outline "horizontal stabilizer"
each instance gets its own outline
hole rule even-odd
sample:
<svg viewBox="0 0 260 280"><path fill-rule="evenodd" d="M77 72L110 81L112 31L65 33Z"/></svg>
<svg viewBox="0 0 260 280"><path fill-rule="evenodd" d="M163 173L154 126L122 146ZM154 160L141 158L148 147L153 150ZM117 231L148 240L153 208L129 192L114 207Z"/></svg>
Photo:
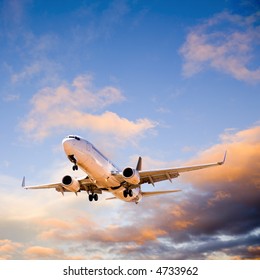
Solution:
<svg viewBox="0 0 260 280"><path fill-rule="evenodd" d="M106 200L110 200L117 199L117 197L109 197L111 198L106 198Z"/></svg>
<svg viewBox="0 0 260 280"><path fill-rule="evenodd" d="M155 196L163 194L167 194L176 192L180 192L182 190L171 190L167 191L160 191L146 192L142 192L142 196L144 197Z"/></svg>

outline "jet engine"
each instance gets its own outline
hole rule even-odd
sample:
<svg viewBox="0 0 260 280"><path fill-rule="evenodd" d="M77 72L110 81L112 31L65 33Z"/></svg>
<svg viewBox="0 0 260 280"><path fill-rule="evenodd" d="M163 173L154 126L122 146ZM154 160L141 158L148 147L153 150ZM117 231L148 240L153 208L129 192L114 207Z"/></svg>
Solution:
<svg viewBox="0 0 260 280"><path fill-rule="evenodd" d="M69 175L67 175L63 177L62 182L63 187L67 190L73 192L78 192L80 189L80 185L77 179L73 178Z"/></svg>
<svg viewBox="0 0 260 280"><path fill-rule="evenodd" d="M126 182L127 182L134 185L139 184L140 180L140 176L138 171L137 170L130 167L128 167L123 170L122 174Z"/></svg>

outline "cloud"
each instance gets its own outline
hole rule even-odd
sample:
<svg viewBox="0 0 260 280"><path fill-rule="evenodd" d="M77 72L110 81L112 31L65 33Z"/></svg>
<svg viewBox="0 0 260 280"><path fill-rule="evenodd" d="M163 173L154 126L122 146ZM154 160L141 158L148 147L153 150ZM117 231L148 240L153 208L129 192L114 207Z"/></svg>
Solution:
<svg viewBox="0 0 260 280"><path fill-rule="evenodd" d="M2 50L5 54L4 59L3 60L8 74L10 74L10 80L7 80L7 88L14 89L17 91L16 87L26 83L31 83L31 85L35 86L35 84L54 84L58 79L58 75L63 69L60 63L55 60L54 55L60 42L60 38L53 32L40 34L35 34L30 27L29 23L31 20L28 11L31 11L32 0L26 0L20 1L14 0L12 1L2 1L0 8L0 13L2 25L1 36L3 36L4 40L2 40ZM8 56L10 52L12 55Z"/></svg>
<svg viewBox="0 0 260 280"><path fill-rule="evenodd" d="M70 27L74 36L72 43L75 42L82 47L82 45L86 46L90 43L97 40L102 39L106 39L110 38L121 23L124 18L130 11L130 7L126 0L117 0L113 1L110 1L105 7L96 3L93 5L89 5L86 7L80 7L76 13L77 19L88 19L88 24L79 26L78 24L74 26Z"/></svg>
<svg viewBox="0 0 260 280"><path fill-rule="evenodd" d="M133 121L127 119L119 116L116 113L107 111L100 114L95 113L113 104L121 102L125 99L120 90L114 87L107 86L99 90L93 88L91 75L83 75L75 78L72 85L63 84L56 88L45 88L36 93L31 100L32 108L25 119L21 124L21 128L35 140L41 140L58 131L62 131L66 129L88 130L112 136L119 141L127 141L142 136L146 131L155 127L156 123L146 118Z"/></svg>
<svg viewBox="0 0 260 280"><path fill-rule="evenodd" d="M51 259L55 257L56 258L61 258L63 254L60 250L55 250L57 249L42 247L38 246L34 246L25 250L25 254L28 255L28 259Z"/></svg>
<svg viewBox="0 0 260 280"><path fill-rule="evenodd" d="M0 240L0 260L12 259L12 258L14 254L18 248L22 247L22 244L16 242L12 242L11 240L6 239L4 240Z"/></svg>
<svg viewBox="0 0 260 280"><path fill-rule="evenodd" d="M113 30L119 25L122 20L129 12L129 7L127 1L121 0L115 0L110 3L109 2L108 8L102 11L101 16L98 20L98 22L95 22L96 26L96 30L95 31L101 36L110 37Z"/></svg>
<svg viewBox="0 0 260 280"><path fill-rule="evenodd" d="M30 1L22 1L14 0L12 1L2 1L0 9L0 13L2 20L4 23L3 27L5 27L8 29L11 27L15 28L19 28L25 17L25 8L28 2ZM14 18L11 20L10 21L10 16L11 14Z"/></svg>
<svg viewBox="0 0 260 280"><path fill-rule="evenodd" d="M55 83L58 79L58 74L61 68L59 64L55 62L50 60L42 51L35 50L35 52L30 56L28 52L28 59L24 62L24 66L20 69L11 70L12 74L11 75L11 80L12 84L20 83L24 83L30 81L36 82L40 84L40 85L45 84L51 84ZM31 49L34 47L31 45ZM32 45L35 43L30 43Z"/></svg>
<svg viewBox="0 0 260 280"><path fill-rule="evenodd" d="M20 99L20 95L16 94L13 94L9 93L11 94L6 94L3 98L4 101L7 102L11 102L18 101Z"/></svg>
<svg viewBox="0 0 260 280"><path fill-rule="evenodd" d="M20 81L18 80L23 80L29 77L31 77L36 74L40 72L41 71L41 67L39 63L35 63L31 65L25 67L23 71L17 74L17 73L12 75L12 80L14 83Z"/></svg>
<svg viewBox="0 0 260 280"><path fill-rule="evenodd" d="M156 241L160 237L166 234L163 230L157 229L147 226L143 228L136 229L136 233L134 236L131 227L115 225L111 224L104 228L90 220L87 220L83 225L77 218L72 227L73 228L63 228L58 226L54 227L50 230L44 231L38 236L44 240L49 239L56 240L56 242L66 241L83 242L92 242L101 244L101 243L105 246L110 246L115 243L128 244L135 244L142 245L149 241Z"/></svg>
<svg viewBox="0 0 260 280"><path fill-rule="evenodd" d="M186 178L191 179L194 187L206 190L215 190L219 188L218 185L224 181L228 182L230 187L236 186L236 192L240 190L237 184L239 181L239 186L244 188L248 185L257 189L260 187L259 169L260 149L260 126L256 126L248 129L236 132L227 131L220 136L221 143L210 148L200 153L196 161L209 162L218 160L226 149L228 153L226 165L221 171L212 169L206 170L202 170L200 174L196 173L192 174L187 174ZM189 164L195 163L195 161L190 161ZM246 188L246 193L250 193ZM211 182L210 185L206 182ZM228 188L223 191L228 191Z"/></svg>
<svg viewBox="0 0 260 280"><path fill-rule="evenodd" d="M180 52L184 58L183 73L185 77L190 77L206 68L210 67L214 69L228 74L235 78L235 79L247 82L260 82L260 69L258 68L253 69L250 65L255 54L254 49L259 41L260 27L256 24L259 17L257 13L247 17L231 14L225 12L216 15L204 23L193 28L189 33L183 46L181 47ZM224 23L225 21L227 28L223 29Z"/></svg>
<svg viewBox="0 0 260 280"><path fill-rule="evenodd" d="M80 256L72 256L68 257L64 252L63 250L39 246L34 246L27 248L24 252L26 258L31 260L34 259L46 259L48 260L53 259L64 260L68 259L73 260L79 260L84 259Z"/></svg>

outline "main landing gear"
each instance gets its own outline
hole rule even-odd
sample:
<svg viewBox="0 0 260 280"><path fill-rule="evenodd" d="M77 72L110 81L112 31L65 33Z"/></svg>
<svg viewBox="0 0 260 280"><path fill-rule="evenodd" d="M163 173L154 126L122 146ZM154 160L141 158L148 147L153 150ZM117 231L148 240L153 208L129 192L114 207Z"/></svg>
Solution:
<svg viewBox="0 0 260 280"><path fill-rule="evenodd" d="M92 193L90 194L89 195L89 201L94 201L92 200L97 201L98 201L98 194L96 193Z"/></svg>
<svg viewBox="0 0 260 280"><path fill-rule="evenodd" d="M132 189L126 189L123 191L123 195L126 199L128 196L131 197L133 196L133 192Z"/></svg>

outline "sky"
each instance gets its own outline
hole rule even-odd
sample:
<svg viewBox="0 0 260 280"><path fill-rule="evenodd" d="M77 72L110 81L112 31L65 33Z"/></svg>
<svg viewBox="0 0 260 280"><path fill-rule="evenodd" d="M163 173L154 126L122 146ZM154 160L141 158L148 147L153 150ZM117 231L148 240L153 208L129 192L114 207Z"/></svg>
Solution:
<svg viewBox="0 0 260 280"><path fill-rule="evenodd" d="M260 8L257 0L172 1L144 0L86 1L0 0L0 128L0 259L222 259L260 259L260 112L260 56ZM26 183L30 185L59 182L66 173L78 177L84 175L82 171L73 171L62 149L61 142L67 134L77 134L91 142L117 165L122 168L135 165L139 156L143 156L143 169L163 168L220 161L227 149L227 159L224 166L183 174L171 183L167 181L152 186L143 185L144 191L182 189L179 193L143 199L138 205L106 199L110 195L102 194L98 202L90 203L86 193L66 193L64 197L53 190L22 190L21 185L22 177L26 175Z"/></svg>

